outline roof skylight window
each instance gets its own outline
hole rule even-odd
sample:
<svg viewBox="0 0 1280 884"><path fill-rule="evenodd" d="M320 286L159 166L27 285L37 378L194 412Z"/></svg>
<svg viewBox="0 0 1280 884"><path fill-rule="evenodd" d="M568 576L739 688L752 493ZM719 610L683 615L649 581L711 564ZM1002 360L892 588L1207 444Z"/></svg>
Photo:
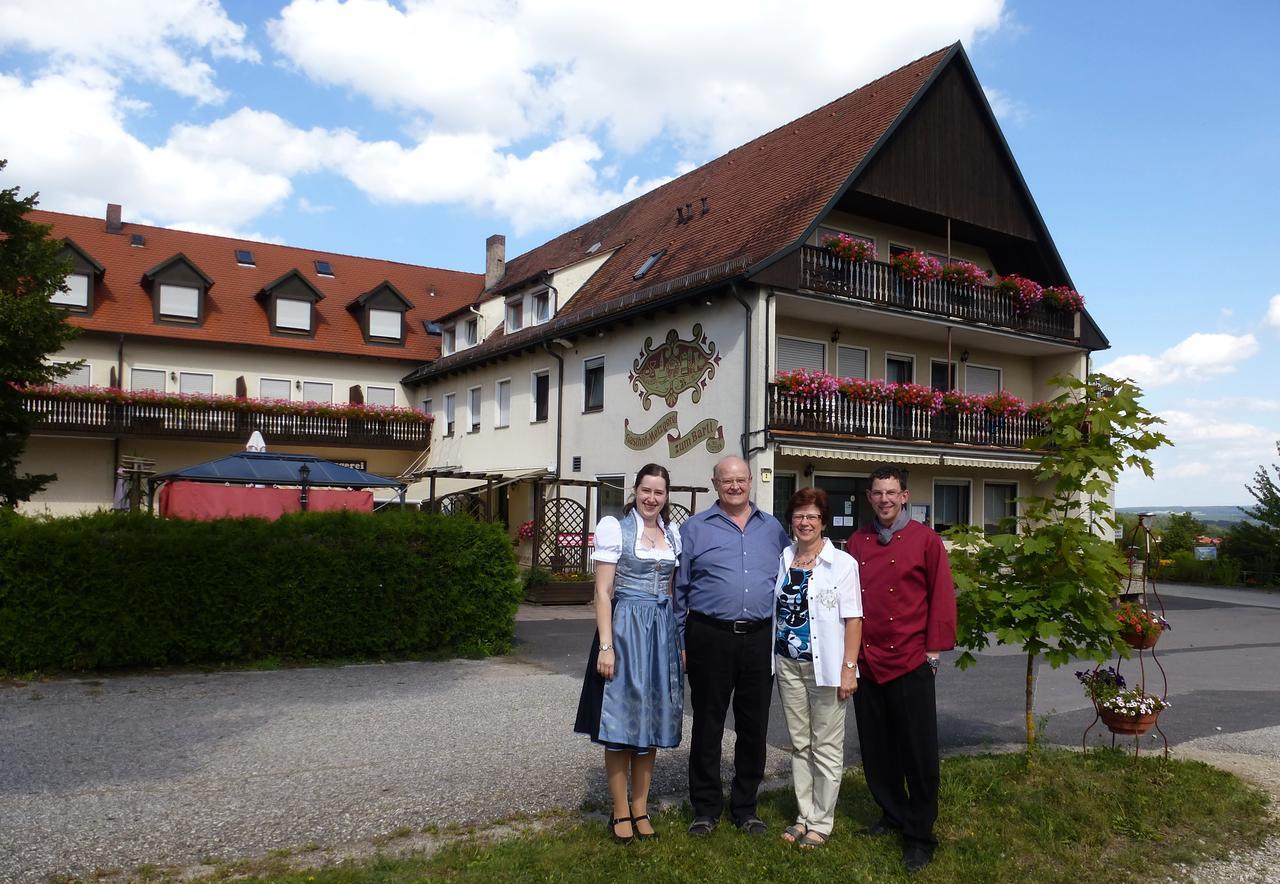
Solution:
<svg viewBox="0 0 1280 884"><path fill-rule="evenodd" d="M145 245L145 236L139 233L132 233L130 239L130 245L134 247L141 247Z"/></svg>
<svg viewBox="0 0 1280 884"><path fill-rule="evenodd" d="M649 271L665 253L666 249L662 249L651 254L634 274L633 279L639 280L646 275Z"/></svg>
<svg viewBox="0 0 1280 884"><path fill-rule="evenodd" d="M335 275L330 262L323 260L315 260L314 265L318 275L332 277Z"/></svg>
<svg viewBox="0 0 1280 884"><path fill-rule="evenodd" d="M250 250L236 249L235 254L237 263L243 266L257 266L253 254Z"/></svg>
<svg viewBox="0 0 1280 884"><path fill-rule="evenodd" d="M590 255L590 254L594 254L599 251L602 246L602 242L597 241L591 246L587 249L586 253Z"/></svg>

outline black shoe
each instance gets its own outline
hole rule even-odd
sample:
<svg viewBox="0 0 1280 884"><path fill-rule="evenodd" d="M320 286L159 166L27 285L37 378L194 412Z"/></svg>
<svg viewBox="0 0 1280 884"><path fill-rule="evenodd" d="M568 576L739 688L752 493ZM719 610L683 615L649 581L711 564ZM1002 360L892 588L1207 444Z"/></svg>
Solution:
<svg viewBox="0 0 1280 884"><path fill-rule="evenodd" d="M753 815L737 822L735 824L740 831L753 835L762 835L768 832L768 826L764 821Z"/></svg>
<svg viewBox="0 0 1280 884"><path fill-rule="evenodd" d="M635 823L644 820L652 822L648 813L631 817L633 827L634 837L638 840L657 840L659 836L656 831L646 834L641 832L635 827Z"/></svg>
<svg viewBox="0 0 1280 884"><path fill-rule="evenodd" d="M614 843L623 845L630 844L635 840L634 834L629 836L621 836L617 834L616 827L619 824L625 822L631 822L631 817L622 817L620 818L611 818L609 822L609 829Z"/></svg>
<svg viewBox="0 0 1280 884"><path fill-rule="evenodd" d="M879 837L896 833L900 830L882 819L873 824L858 830L855 834L865 837Z"/></svg>
<svg viewBox="0 0 1280 884"><path fill-rule="evenodd" d="M695 817L688 829L688 835L695 837L704 837L710 835L718 825L718 821L710 817Z"/></svg>
<svg viewBox="0 0 1280 884"><path fill-rule="evenodd" d="M904 848L903 855L904 866L909 873L915 873L920 871L930 864L933 858L934 848L920 845L910 845Z"/></svg>

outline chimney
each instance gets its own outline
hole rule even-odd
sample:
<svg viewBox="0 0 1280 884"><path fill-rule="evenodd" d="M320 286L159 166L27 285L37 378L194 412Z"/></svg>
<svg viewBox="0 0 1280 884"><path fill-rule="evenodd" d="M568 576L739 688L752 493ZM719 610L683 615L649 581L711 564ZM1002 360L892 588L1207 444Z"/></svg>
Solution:
<svg viewBox="0 0 1280 884"><path fill-rule="evenodd" d="M106 211L106 231L109 233L120 233L122 229L122 208L120 204L116 204L108 203Z"/></svg>
<svg viewBox="0 0 1280 884"><path fill-rule="evenodd" d="M486 238L486 255L485 290L491 289L501 281L505 273L505 235L496 234Z"/></svg>

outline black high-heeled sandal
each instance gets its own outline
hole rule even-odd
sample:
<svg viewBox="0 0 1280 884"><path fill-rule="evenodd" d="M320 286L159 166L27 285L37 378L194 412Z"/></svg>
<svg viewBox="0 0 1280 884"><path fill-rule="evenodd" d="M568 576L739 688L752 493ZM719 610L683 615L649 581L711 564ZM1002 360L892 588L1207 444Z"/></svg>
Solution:
<svg viewBox="0 0 1280 884"><path fill-rule="evenodd" d="M655 831L647 834L641 832L635 827L635 823L641 820L647 820L653 823L648 813L641 815L632 817L634 837L639 840L658 840L658 833Z"/></svg>
<svg viewBox="0 0 1280 884"><path fill-rule="evenodd" d="M616 833L616 825L623 822L631 822L631 817L622 817L620 818L611 818L609 822L609 828L612 839L614 843L623 845L630 844L636 840L634 834L630 836L621 836Z"/></svg>

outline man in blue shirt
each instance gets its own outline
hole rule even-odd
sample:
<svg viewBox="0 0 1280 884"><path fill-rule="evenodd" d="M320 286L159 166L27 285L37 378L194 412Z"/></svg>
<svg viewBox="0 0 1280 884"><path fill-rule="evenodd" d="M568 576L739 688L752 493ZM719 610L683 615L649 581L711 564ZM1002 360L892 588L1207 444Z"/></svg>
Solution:
<svg viewBox="0 0 1280 884"><path fill-rule="evenodd" d="M689 789L694 818L688 832L696 837L710 834L722 814L724 799L720 778L721 745L727 711L732 698L735 725L734 776L730 791L730 814L735 825L750 834L764 834L768 826L757 816L757 792L765 770L768 714L772 691L771 661L773 637L770 629L780 553L790 540L779 521L750 502L751 473L744 459L730 456L715 465L712 481L719 500L706 510L687 520L681 527L681 553L675 581L674 609L689 681L693 720L689 760Z"/></svg>

